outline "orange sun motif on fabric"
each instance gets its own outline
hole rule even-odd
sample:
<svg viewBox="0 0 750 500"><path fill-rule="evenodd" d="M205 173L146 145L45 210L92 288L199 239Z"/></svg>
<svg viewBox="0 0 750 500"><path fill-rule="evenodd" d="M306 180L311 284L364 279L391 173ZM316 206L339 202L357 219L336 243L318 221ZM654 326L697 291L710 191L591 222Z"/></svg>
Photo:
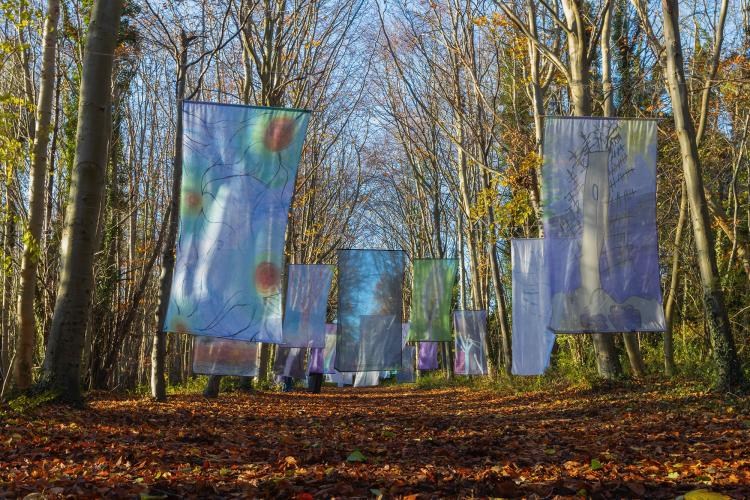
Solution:
<svg viewBox="0 0 750 500"><path fill-rule="evenodd" d="M191 213L197 213L202 207L203 197L199 192L195 191L187 191L184 196L184 203L185 209Z"/></svg>
<svg viewBox="0 0 750 500"><path fill-rule="evenodd" d="M279 287L281 275L280 271L277 265L271 262L262 262L256 266L254 278L256 289L261 296L269 296L277 293Z"/></svg>
<svg viewBox="0 0 750 500"><path fill-rule="evenodd" d="M271 119L267 125L263 139L264 145L270 150L276 152L280 151L288 147L294 138L296 129L296 122L293 118L285 117L277 117Z"/></svg>

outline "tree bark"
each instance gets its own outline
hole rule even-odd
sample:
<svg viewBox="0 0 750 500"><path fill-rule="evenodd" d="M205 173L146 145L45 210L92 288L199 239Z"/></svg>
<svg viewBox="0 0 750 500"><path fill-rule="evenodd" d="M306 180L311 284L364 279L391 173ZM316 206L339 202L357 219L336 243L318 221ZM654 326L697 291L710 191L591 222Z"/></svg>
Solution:
<svg viewBox="0 0 750 500"><path fill-rule="evenodd" d="M111 88L113 61L122 9L122 0L96 0L93 6L84 57L76 138L76 149L63 237L60 281L52 324L45 355L42 385L56 392L61 400L79 404L82 399L80 385L80 363L93 286L93 261L96 244L96 224L103 195L111 126Z"/></svg>
<svg viewBox="0 0 750 500"><path fill-rule="evenodd" d="M613 87L611 79L611 62L610 49L611 27L611 20L612 4L606 5L600 42L603 90L604 94L603 99L603 116L608 117L614 116L614 108ZM623 339L630 366L634 375L639 378L643 378L646 372L638 342L637 334L632 332L623 332Z"/></svg>
<svg viewBox="0 0 750 500"><path fill-rule="evenodd" d="M48 0L47 15L44 26L42 63L40 85L35 123L36 127L34 137L29 186L29 203L28 226L24 234L24 248L21 266L18 305L19 333L14 370L14 381L16 389L25 390L31 386L34 351L36 340L36 329L34 309L38 263L41 252L41 239L44 221L46 167L55 80L57 29L60 9L59 0Z"/></svg>
<svg viewBox="0 0 750 500"><path fill-rule="evenodd" d="M666 328L664 333L663 348L664 353L665 373L668 377L674 376L676 371L676 367L674 359L674 339L673 335L674 313L676 301L676 295L679 282L679 275L680 249L683 231L687 217L688 205L686 187L684 180L681 184L681 196L678 221L675 234L674 243L674 252L672 257L670 285L665 306L665 318Z"/></svg>
<svg viewBox="0 0 750 500"><path fill-rule="evenodd" d="M209 375L206 386L203 392L203 396L209 398L214 398L218 397L220 389L220 383L223 376L217 375Z"/></svg>
<svg viewBox="0 0 750 500"><path fill-rule="evenodd" d="M569 84L574 116L590 116L591 112L590 77L590 62L587 55L588 40L589 36L579 4L580 0L563 0L562 4L568 29L568 47L570 78ZM607 379L613 379L620 375L622 370L611 334L593 333L592 337L598 374Z"/></svg>
<svg viewBox="0 0 750 500"><path fill-rule="evenodd" d="M744 385L744 376L740 366L718 277L711 222L707 206L693 122L690 116L679 27L679 8L677 0L662 0L662 4L668 87L671 99L675 126L682 154L682 161L698 263L703 290L705 315L706 322L713 345L716 373L715 386L716 390L729 391Z"/></svg>
<svg viewBox="0 0 750 500"><path fill-rule="evenodd" d="M175 259L174 253L179 222L179 207L181 191L183 151L182 137L183 129L183 116L182 105L185 95L187 60L187 54L189 43L187 36L183 30L180 35L180 52L178 57L177 94L177 112L175 129L172 192L169 211L170 215L170 220L161 260L161 272L159 284L159 295L156 318L156 325L151 356L151 396L158 401L166 400L165 368L166 348L166 334L164 327L171 290Z"/></svg>

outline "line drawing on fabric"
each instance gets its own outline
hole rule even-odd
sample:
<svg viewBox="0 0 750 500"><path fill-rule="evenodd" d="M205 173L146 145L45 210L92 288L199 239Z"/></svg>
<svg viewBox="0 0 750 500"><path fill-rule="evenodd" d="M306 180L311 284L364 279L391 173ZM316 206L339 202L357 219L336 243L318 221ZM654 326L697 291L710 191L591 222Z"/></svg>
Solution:
<svg viewBox="0 0 750 500"><path fill-rule="evenodd" d="M550 119L546 122L549 135L545 135L544 191L545 258L552 277L552 311L550 327L559 333L600 332L662 331L664 323L659 276L655 212L655 123L632 120L600 120L592 118L585 120Z"/></svg>
<svg viewBox="0 0 750 500"><path fill-rule="evenodd" d="M284 234L309 113L292 110L219 105L186 101L183 105L184 124L183 143L185 152L175 267L165 327L166 331L249 341L282 343L281 290Z"/></svg>

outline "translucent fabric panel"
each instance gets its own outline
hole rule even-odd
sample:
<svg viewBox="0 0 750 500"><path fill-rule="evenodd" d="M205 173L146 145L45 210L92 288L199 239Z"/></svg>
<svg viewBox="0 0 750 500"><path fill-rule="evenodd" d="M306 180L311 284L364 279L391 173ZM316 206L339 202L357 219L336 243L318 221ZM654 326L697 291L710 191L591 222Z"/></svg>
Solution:
<svg viewBox="0 0 750 500"><path fill-rule="evenodd" d="M337 326L336 324L326 324L325 329L325 343L324 354L323 373L328 374L336 373L334 366L334 362L336 350Z"/></svg>
<svg viewBox="0 0 750 500"><path fill-rule="evenodd" d="M542 375L549 364L551 352L555 341L555 335L548 327L551 314L551 298L549 282L549 275L546 271L544 255L545 245L543 239L512 239L511 243L512 279L512 373L516 375Z"/></svg>
<svg viewBox="0 0 750 500"><path fill-rule="evenodd" d="M184 153L179 226L174 273L165 330L199 335L275 343L282 342L281 273L283 264L285 231L300 155L309 117L309 112L296 110L187 102L183 105L184 127L183 139Z"/></svg>
<svg viewBox="0 0 750 500"><path fill-rule="evenodd" d="M405 258L404 251L372 250L338 250L338 284L339 288L338 313L338 330L335 363L335 369L342 372L394 370L401 366L402 318L402 286Z"/></svg>
<svg viewBox="0 0 750 500"><path fill-rule="evenodd" d="M325 328L326 312L330 287L333 274L332 266L323 265L295 264L288 266L288 273L286 303L283 325L283 342L286 347L308 347L323 348L325 344Z"/></svg>
<svg viewBox="0 0 750 500"><path fill-rule="evenodd" d="M258 372L257 355L257 343L216 338L211 337L195 336L193 344L193 372L197 374L235 376L257 376Z"/></svg>
<svg viewBox="0 0 750 500"><path fill-rule="evenodd" d="M354 377L353 387L368 387L375 386L379 385L380 375L380 371L367 371L363 372L357 372Z"/></svg>
<svg viewBox="0 0 750 500"><path fill-rule="evenodd" d="M417 368L422 371L431 370L438 370L438 348L440 344L433 342L420 342L418 345L418 363Z"/></svg>
<svg viewBox="0 0 750 500"><path fill-rule="evenodd" d="M413 264L413 285L410 318L409 342L424 341L451 341L451 309L453 288L458 264L458 259L414 259Z"/></svg>
<svg viewBox="0 0 750 500"><path fill-rule="evenodd" d="M343 373L335 371L331 374L327 374L326 377L329 382L337 384L338 387L342 387L346 385L353 385L355 373L351 372Z"/></svg>
<svg viewBox="0 0 750 500"><path fill-rule="evenodd" d="M308 374L320 374L324 373L324 349L320 348L311 348L310 350L308 362L308 368L307 370Z"/></svg>
<svg viewBox="0 0 750 500"><path fill-rule="evenodd" d="M304 363L305 359L306 349L298 348L292 348L281 346L277 346L273 367L274 374L281 376L286 376L300 379L305 378L306 372Z"/></svg>
<svg viewBox="0 0 750 500"><path fill-rule="evenodd" d="M656 224L656 121L585 118L581 119L547 118L545 134L542 196L546 267L549 273L552 298L551 328L558 333L594 332L661 331L665 328L661 296Z"/></svg>
<svg viewBox="0 0 750 500"><path fill-rule="evenodd" d="M456 332L455 347L455 358L454 373L461 375L487 375L486 350L486 329L487 319L486 310L476 311L461 310L453 312L454 326Z"/></svg>
<svg viewBox="0 0 750 500"><path fill-rule="evenodd" d="M316 373L331 374L336 373L333 367L333 356L335 356L336 338L336 324L325 324L325 348L314 348L310 349L310 357L308 363L308 373Z"/></svg>
<svg viewBox="0 0 750 500"><path fill-rule="evenodd" d="M416 380L415 364L416 352L416 347L412 345L404 346L402 353L402 365L397 374L397 381L400 383L414 383Z"/></svg>

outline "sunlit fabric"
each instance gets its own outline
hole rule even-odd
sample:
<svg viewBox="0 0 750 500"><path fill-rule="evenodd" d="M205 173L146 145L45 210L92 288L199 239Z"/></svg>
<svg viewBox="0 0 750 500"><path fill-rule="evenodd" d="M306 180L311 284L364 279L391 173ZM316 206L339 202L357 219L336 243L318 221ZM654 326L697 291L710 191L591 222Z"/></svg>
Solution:
<svg viewBox="0 0 750 500"><path fill-rule="evenodd" d="M336 324L331 324L327 323L325 326L325 345L324 352L323 373L328 374L336 373L334 366L334 362L336 350L337 326Z"/></svg>
<svg viewBox="0 0 750 500"><path fill-rule="evenodd" d="M413 285L410 318L409 342L424 341L451 341L451 314L452 294L458 262L456 259L414 259L413 264Z"/></svg>
<svg viewBox="0 0 750 500"><path fill-rule="evenodd" d="M597 332L662 331L665 327L660 286L656 223L656 122L643 120L581 119L547 118L545 130L543 181L543 215L546 267L550 275L552 302L550 328L559 333Z"/></svg>
<svg viewBox="0 0 750 500"><path fill-rule="evenodd" d="M342 372L396 370L401 366L402 320L402 285L405 260L404 251L370 250L338 250L338 285L339 289L338 312L338 332L335 359L335 369Z"/></svg>
<svg viewBox="0 0 750 500"><path fill-rule="evenodd" d="M544 255L545 247L543 239L512 239L511 243L512 275L512 371L513 375L542 375L549 365L550 357L555 340L555 334L548 328L551 312L549 276L544 267L545 262Z"/></svg>
<svg viewBox="0 0 750 500"><path fill-rule="evenodd" d="M413 346L407 345L410 328L410 323L408 322L402 324L402 344L401 367L397 372L396 377L398 383L409 383L414 382L416 377L415 370L415 364L416 348ZM390 372L386 372L382 378L387 378L390 376Z"/></svg>
<svg viewBox="0 0 750 500"><path fill-rule="evenodd" d="M364 372L358 372L354 374L354 378L353 387L366 387L375 386L379 385L380 375L380 371L366 371Z"/></svg>
<svg viewBox="0 0 750 500"><path fill-rule="evenodd" d="M455 345L455 356L454 373L461 375L487 375L486 350L486 330L487 316L485 310L477 311L461 310L453 312L454 326L456 332Z"/></svg>
<svg viewBox="0 0 750 500"><path fill-rule="evenodd" d="M283 324L283 342L286 347L308 347L323 348L325 344L325 328L326 312L330 287L333 274L332 266L322 265L295 264L288 266L287 290Z"/></svg>
<svg viewBox="0 0 750 500"><path fill-rule="evenodd" d="M257 355L257 343L200 336L195 336L193 344L193 372L197 374L234 376L257 376L258 372Z"/></svg>
<svg viewBox="0 0 750 500"><path fill-rule="evenodd" d="M307 369L308 374L320 374L324 373L324 349L320 348L311 348L309 355Z"/></svg>
<svg viewBox="0 0 750 500"><path fill-rule="evenodd" d="M418 345L418 361L417 368L422 371L431 370L438 370L438 348L440 344L433 342L420 342Z"/></svg>
<svg viewBox="0 0 750 500"><path fill-rule="evenodd" d="M183 104L184 126L183 142L184 148L183 175L181 191L180 228L172 286L165 330L199 335L276 343L282 342L281 272L283 264L285 230L300 155L310 113L304 111L189 102Z"/></svg>
<svg viewBox="0 0 750 500"><path fill-rule="evenodd" d="M336 373L333 367L333 359L335 355L336 341L336 324L332 324L326 323L324 332L325 348L312 348L310 351L310 356L308 364L308 373L314 373L332 374Z"/></svg>
<svg viewBox="0 0 750 500"><path fill-rule="evenodd" d="M342 373L334 370L334 373L325 375L328 382L337 384L338 387L342 387L346 385L353 385L354 379L356 373L352 372Z"/></svg>
<svg viewBox="0 0 750 500"><path fill-rule="evenodd" d="M300 348L293 348L281 346L277 346L273 367L273 373L277 375L291 377L299 379L305 378L306 372L304 363L305 359L306 349Z"/></svg>

